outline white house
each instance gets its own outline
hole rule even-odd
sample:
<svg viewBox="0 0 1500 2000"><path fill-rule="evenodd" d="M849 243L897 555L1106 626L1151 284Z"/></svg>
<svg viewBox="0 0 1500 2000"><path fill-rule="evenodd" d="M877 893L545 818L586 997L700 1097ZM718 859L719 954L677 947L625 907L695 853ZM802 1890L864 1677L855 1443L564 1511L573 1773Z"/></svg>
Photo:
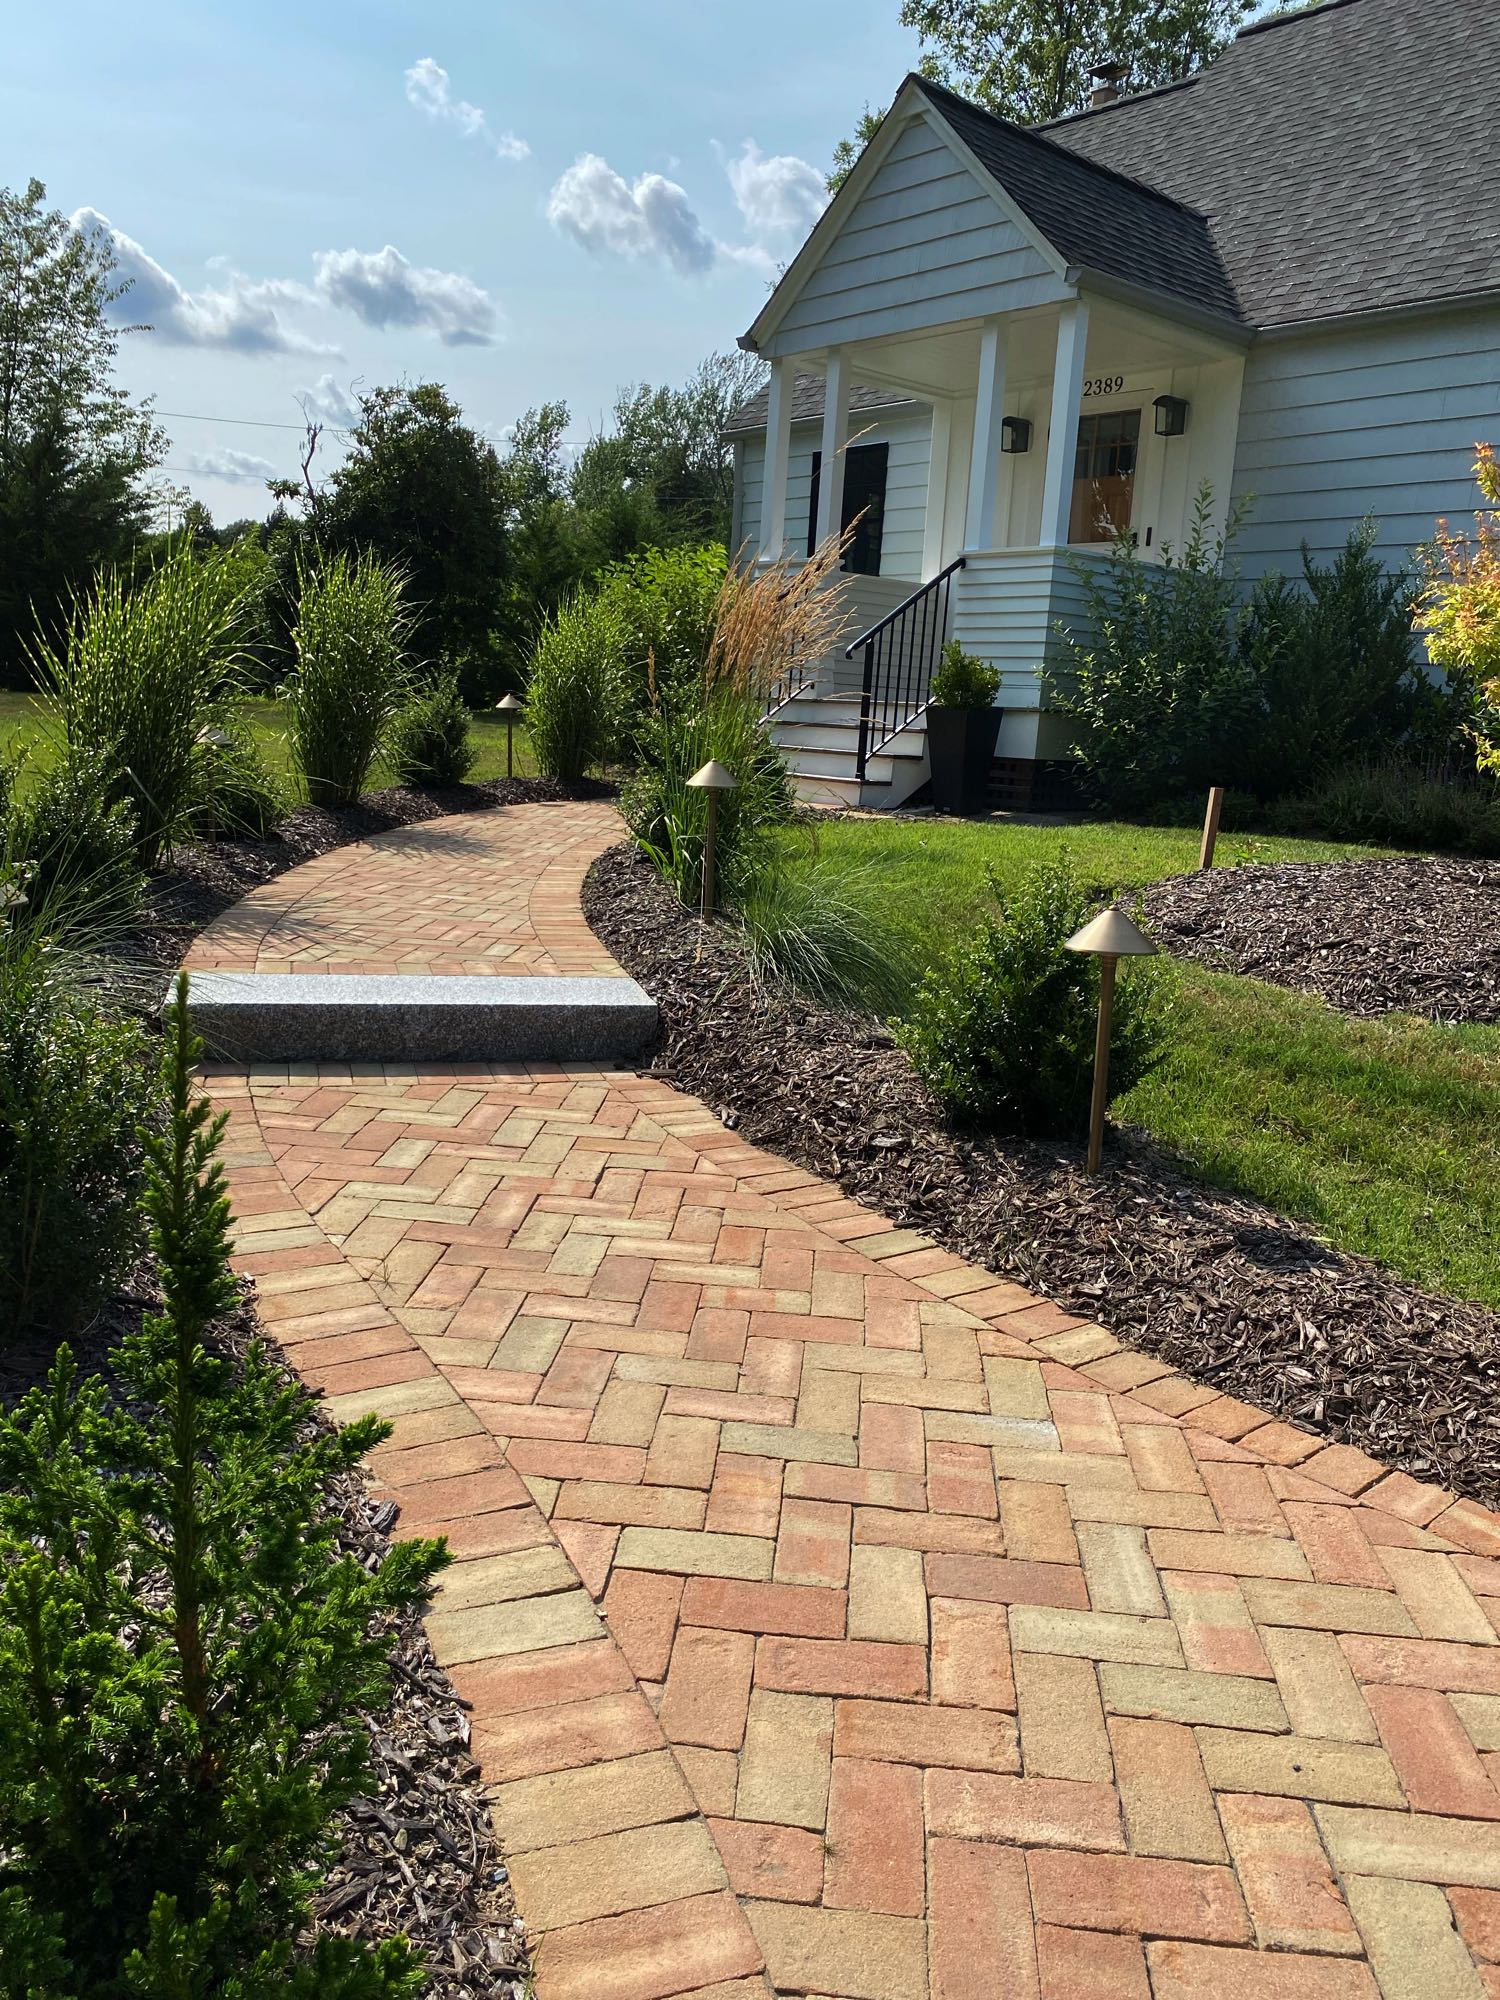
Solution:
<svg viewBox="0 0 1500 2000"><path fill-rule="evenodd" d="M1493 104L1500 99L1500 12L1486 0L1332 0L1246 29L1210 67L1184 83L1122 98L1106 83L1089 111L1038 129L1014 127L919 77L908 76L877 133L740 343L770 361L770 388L736 415L736 545L765 557L802 550L864 511L852 552L853 656L820 662L810 684L782 690L772 722L809 796L898 805L925 776L922 715L930 669L946 635L1003 669L997 756L1016 803L1042 798L1040 779L1065 747L1060 720L1043 709L1039 665L1083 606L1077 574L1123 528L1148 560L1182 541L1198 488L1254 499L1236 550L1245 574L1298 568L1301 542L1326 556L1369 513L1389 561L1405 561L1439 516L1471 508L1473 443L1500 434L1500 232L1490 188Z"/></svg>

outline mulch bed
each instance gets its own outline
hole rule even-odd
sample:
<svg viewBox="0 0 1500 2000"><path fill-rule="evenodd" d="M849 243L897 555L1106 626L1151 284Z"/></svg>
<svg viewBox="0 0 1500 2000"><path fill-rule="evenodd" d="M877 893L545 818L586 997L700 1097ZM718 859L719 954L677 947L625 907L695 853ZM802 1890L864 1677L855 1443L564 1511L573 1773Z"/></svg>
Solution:
<svg viewBox="0 0 1500 2000"><path fill-rule="evenodd" d="M955 1134L881 1023L813 1004L790 990L757 986L730 931L704 929L627 845L596 861L584 888L584 913L606 947L658 999L662 1021L655 1073L703 1099L747 1138L839 1183L847 1193L987 1268L1031 1287L1189 1375L1283 1418L1491 1505L1500 1502L1500 1314L1423 1292L1375 1262L1334 1250L1273 1210L1195 1183L1142 1134L1118 1135L1097 1178L1084 1175L1080 1148Z"/></svg>
<svg viewBox="0 0 1500 2000"><path fill-rule="evenodd" d="M119 942L118 956L132 966L146 972L173 970L201 931L251 890L291 868L341 846L435 818L511 805L613 796L614 787L590 780L571 785L544 778L517 778L432 790L395 788L364 794L357 805L346 808L300 807L279 823L275 836L265 841L218 839L172 850L167 867L149 879L140 916Z"/></svg>
<svg viewBox="0 0 1500 2000"><path fill-rule="evenodd" d="M1346 1013L1373 1016L1400 1009L1441 1022L1500 1022L1500 863L1428 858L1395 858L1318 864L1252 864L1171 878L1146 889L1143 902L1154 936L1174 953L1214 969L1243 974L1317 995Z"/></svg>
<svg viewBox="0 0 1500 2000"><path fill-rule="evenodd" d="M391 1621L393 1700L384 1713L364 1717L371 1735L373 1787L333 1822L337 1853L315 1902L320 1927L374 1943L402 1933L430 1969L423 2000L526 2000L532 1989L529 1948L499 1849L479 1766L472 1757L466 1706L434 1659L421 1616L412 1610ZM327 1498L339 1519L338 1548L371 1569L386 1555L397 1512L394 1503L375 1504L362 1471L335 1480ZM81 1372L110 1378L109 1350L155 1302L150 1265L144 1262L130 1283L71 1345ZM0 1344L0 1408L12 1408L30 1386L44 1379L52 1357L51 1343ZM247 1283L239 1311L213 1329L214 1345L233 1357L259 1335L275 1353L275 1342L258 1326ZM308 1397L309 1421L323 1422L318 1402Z"/></svg>

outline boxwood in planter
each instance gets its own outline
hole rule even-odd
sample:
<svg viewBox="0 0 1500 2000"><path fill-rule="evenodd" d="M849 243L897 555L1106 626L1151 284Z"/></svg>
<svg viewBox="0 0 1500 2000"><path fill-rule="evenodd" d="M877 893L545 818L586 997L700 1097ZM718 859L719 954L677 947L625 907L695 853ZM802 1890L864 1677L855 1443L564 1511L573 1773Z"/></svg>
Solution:
<svg viewBox="0 0 1500 2000"><path fill-rule="evenodd" d="M931 701L926 718L933 804L939 811L970 815L985 810L999 721L995 703L1000 681L999 670L963 651L956 640L946 646L932 681Z"/></svg>

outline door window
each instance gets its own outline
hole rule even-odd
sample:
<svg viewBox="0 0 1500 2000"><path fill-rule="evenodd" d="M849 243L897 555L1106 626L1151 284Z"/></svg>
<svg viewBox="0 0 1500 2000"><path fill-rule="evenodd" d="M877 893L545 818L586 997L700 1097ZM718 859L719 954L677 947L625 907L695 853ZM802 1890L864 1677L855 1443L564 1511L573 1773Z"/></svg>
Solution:
<svg viewBox="0 0 1500 2000"><path fill-rule="evenodd" d="M889 445L883 443L848 447L846 453L841 532L860 517L845 558L843 569L853 574L878 575L880 570ZM806 554L813 555L816 542L822 454L813 452Z"/></svg>
<svg viewBox="0 0 1500 2000"><path fill-rule="evenodd" d="M1137 458L1141 411L1137 409L1082 415L1077 440L1069 532L1070 543L1107 542L1129 529Z"/></svg>

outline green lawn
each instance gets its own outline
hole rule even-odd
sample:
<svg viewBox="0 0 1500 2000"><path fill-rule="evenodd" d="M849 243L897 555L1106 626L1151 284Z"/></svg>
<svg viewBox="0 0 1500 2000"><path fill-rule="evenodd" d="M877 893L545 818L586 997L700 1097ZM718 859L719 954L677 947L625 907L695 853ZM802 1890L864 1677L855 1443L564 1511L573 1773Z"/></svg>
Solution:
<svg viewBox="0 0 1500 2000"><path fill-rule="evenodd" d="M1500 1028L1447 1029L1404 1016L1356 1021L1305 995L1185 965L1174 1043L1159 1069L1112 1108L1174 1148L1195 1174L1302 1220L1339 1247L1379 1257L1426 1287L1500 1306ZM1103 896L1197 867L1198 832L1110 823L1048 824L838 820L817 827L811 845L863 869L856 895L897 929L918 972L967 934L984 902L986 868L1011 881L1037 861L1065 846L1077 874ZM1371 850L1287 839L1236 837L1220 839L1220 865L1243 859L1330 860Z"/></svg>
<svg viewBox="0 0 1500 2000"><path fill-rule="evenodd" d="M31 751L30 768L39 773L52 755L47 728L34 698L28 695L0 689L0 751L27 748ZM284 706L270 698L255 698L243 704L243 711L264 759L272 770L288 779L291 774ZM471 779L476 782L506 775L506 730L500 719L488 710L473 716L473 732L478 755ZM524 730L518 727L515 734L515 774L533 775L536 768ZM377 771L375 783L388 782L387 775Z"/></svg>

